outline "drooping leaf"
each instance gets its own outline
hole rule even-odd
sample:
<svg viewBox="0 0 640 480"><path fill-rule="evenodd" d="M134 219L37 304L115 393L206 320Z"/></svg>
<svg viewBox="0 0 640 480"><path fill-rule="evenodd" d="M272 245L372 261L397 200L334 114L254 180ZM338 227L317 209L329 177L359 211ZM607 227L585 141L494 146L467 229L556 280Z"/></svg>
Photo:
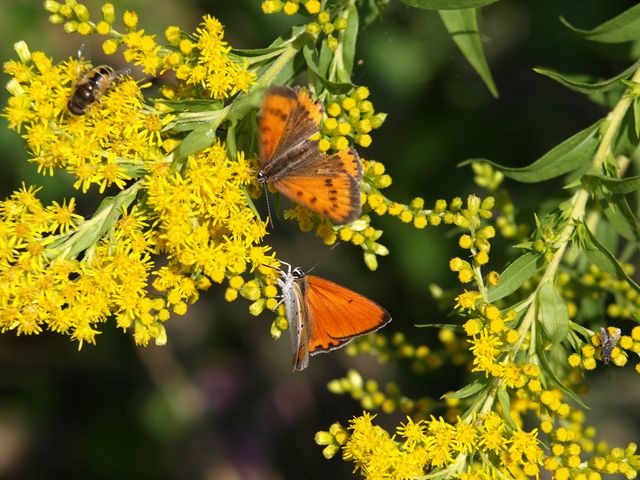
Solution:
<svg viewBox="0 0 640 480"><path fill-rule="evenodd" d="M508 177L524 183L535 183L558 177L582 167L586 164L590 163L598 145L598 129L602 120L600 120L574 135L552 149L528 166L520 168L507 167L485 159L468 159L457 166L463 166L473 162L484 162L488 163Z"/></svg>
<svg viewBox="0 0 640 480"><path fill-rule="evenodd" d="M619 234L628 240L635 242L640 242L640 229L638 225L638 219L636 219L625 197L620 194L611 194L605 192L604 196L600 199L600 204L602 209L610 223Z"/></svg>
<svg viewBox="0 0 640 480"><path fill-rule="evenodd" d="M545 282L538 289L536 297L540 323L547 339L553 343L559 343L566 338L569 328L569 315L566 303L553 283Z"/></svg>
<svg viewBox="0 0 640 480"><path fill-rule="evenodd" d="M483 379L477 379L472 382L464 387L454 392L447 393L441 396L442 399L460 399L469 397L478 393L487 387L488 383L487 379L481 378Z"/></svg>
<svg viewBox="0 0 640 480"><path fill-rule="evenodd" d="M440 10L439 14L447 30L467 60L480 76L493 96L497 98L499 95L493 79L483 50L478 27L478 9L474 8L466 8L457 10Z"/></svg>
<svg viewBox="0 0 640 480"><path fill-rule="evenodd" d="M408 6L419 8L434 10L451 10L467 8L472 8L485 6L495 2L498 0L400 0Z"/></svg>
<svg viewBox="0 0 640 480"><path fill-rule="evenodd" d="M622 72L615 76L605 80L595 81L586 81L583 76L564 74L551 69L537 68L532 69L537 73L541 74L558 82L564 86L576 92L587 94L599 93L608 91L615 87L619 81L628 77L640 66L640 59Z"/></svg>
<svg viewBox="0 0 640 480"><path fill-rule="evenodd" d="M494 302L507 296L516 291L525 282L534 276L544 264L543 258L537 254L532 252L528 252L514 260L500 275L499 283L495 287L491 287L488 291L488 298L489 302Z"/></svg>
<svg viewBox="0 0 640 480"><path fill-rule="evenodd" d="M625 195L640 190L640 176L636 176L624 178L616 178L598 174L586 174L581 179L583 184L591 188L598 186L603 188L612 193Z"/></svg>
<svg viewBox="0 0 640 480"><path fill-rule="evenodd" d="M570 24L567 20L562 17L559 18L563 23L575 33L588 40L601 43L608 43L612 44L628 42L636 40L640 38L640 4L637 4L613 18L605 22L590 30L579 29Z"/></svg>
<svg viewBox="0 0 640 480"><path fill-rule="evenodd" d="M626 273L613 254L597 240L586 224L580 223L577 227L578 239L583 250L588 259L603 271L616 275L621 279L626 281L635 291L640 292L640 286Z"/></svg>

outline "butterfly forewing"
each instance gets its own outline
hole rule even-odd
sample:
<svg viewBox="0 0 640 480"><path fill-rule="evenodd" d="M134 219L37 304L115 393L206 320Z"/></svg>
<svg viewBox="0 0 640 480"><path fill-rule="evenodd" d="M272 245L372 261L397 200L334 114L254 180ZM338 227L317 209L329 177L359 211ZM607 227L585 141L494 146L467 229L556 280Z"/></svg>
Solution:
<svg viewBox="0 0 640 480"><path fill-rule="evenodd" d="M321 108L314 103L306 92L298 91L282 86L274 86L268 91L264 101L259 127L260 131L261 147L260 163L266 169L267 165L288 160L290 151L307 140L318 131L318 127L321 117Z"/></svg>
<svg viewBox="0 0 640 480"><path fill-rule="evenodd" d="M387 311L371 300L351 290L319 277L308 276L302 279L306 281L305 298L310 333L309 338L309 351L311 355L335 349L341 347L356 337L377 330L390 322L391 318Z"/></svg>

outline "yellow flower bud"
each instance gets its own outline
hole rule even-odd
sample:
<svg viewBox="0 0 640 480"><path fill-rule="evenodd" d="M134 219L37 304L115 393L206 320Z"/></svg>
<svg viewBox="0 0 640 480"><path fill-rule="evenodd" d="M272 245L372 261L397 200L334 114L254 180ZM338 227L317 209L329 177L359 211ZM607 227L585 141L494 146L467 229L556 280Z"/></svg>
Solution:
<svg viewBox="0 0 640 480"><path fill-rule="evenodd" d="M473 241L472 239L469 235L465 234L460 237L459 242L459 246L464 249L470 249L473 245Z"/></svg>
<svg viewBox="0 0 640 480"><path fill-rule="evenodd" d="M101 12L102 10L103 20L106 22L112 25L115 21L115 9L113 4L109 3L105 3L102 7Z"/></svg>
<svg viewBox="0 0 640 480"><path fill-rule="evenodd" d="M260 315L263 311L265 307L266 300L264 298L260 298L254 302L249 306L249 310L252 315L256 316Z"/></svg>
<svg viewBox="0 0 640 480"><path fill-rule="evenodd" d="M96 32L99 34L104 36L109 34L111 30L111 25L108 23L104 21L100 21L96 26Z"/></svg>
<svg viewBox="0 0 640 480"><path fill-rule="evenodd" d="M112 55L118 51L118 41L111 38L109 40L105 40L102 44L102 51L103 51L105 55Z"/></svg>
<svg viewBox="0 0 640 480"><path fill-rule="evenodd" d="M284 13L287 15L293 15L297 13L299 8L298 3L291 1L286 1L284 4Z"/></svg>
<svg viewBox="0 0 640 480"><path fill-rule="evenodd" d="M136 12L126 10L123 16L123 22L128 29L134 29L137 27L138 21L138 16Z"/></svg>
<svg viewBox="0 0 640 480"><path fill-rule="evenodd" d="M370 135L368 134L359 134L355 136L355 143L365 148L369 147L372 143L372 139Z"/></svg>
<svg viewBox="0 0 640 480"><path fill-rule="evenodd" d="M322 24L326 23L330 21L330 16L328 12L324 11L318 14L318 22Z"/></svg>
<svg viewBox="0 0 640 480"><path fill-rule="evenodd" d="M309 22L311 23L307 24L306 31L309 35L315 36L319 34L321 30L321 26L318 23L314 22Z"/></svg>
<svg viewBox="0 0 640 480"><path fill-rule="evenodd" d="M231 302L236 300L238 296L238 292L236 289L232 288L227 288L225 292L225 299L227 302Z"/></svg>
<svg viewBox="0 0 640 480"><path fill-rule="evenodd" d="M321 4L318 0L309 0L304 3L306 9L309 14L314 15L320 12Z"/></svg>
<svg viewBox="0 0 640 480"><path fill-rule="evenodd" d="M165 29L165 37L170 45L174 46L178 46L180 42L181 38L181 29L177 26L170 26Z"/></svg>
<svg viewBox="0 0 640 480"><path fill-rule="evenodd" d="M331 144L329 140L326 138L321 138L318 143L318 148L321 152L325 152L327 151L331 148Z"/></svg>

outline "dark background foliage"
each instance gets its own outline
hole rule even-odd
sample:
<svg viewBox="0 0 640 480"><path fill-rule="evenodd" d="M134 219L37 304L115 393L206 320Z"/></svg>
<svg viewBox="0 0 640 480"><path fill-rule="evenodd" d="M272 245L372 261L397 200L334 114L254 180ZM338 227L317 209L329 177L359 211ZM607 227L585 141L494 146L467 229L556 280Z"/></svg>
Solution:
<svg viewBox="0 0 640 480"><path fill-rule="evenodd" d="M34 337L0 336L0 478L188 479L351 478L350 466L335 459L327 462L313 442L313 434L338 420L344 424L361 409L352 400L327 393L326 382L355 365L366 377L398 381L408 395L438 395L462 385L458 372L442 371L420 377L410 374L406 364L381 366L371 358L350 359L342 351L313 358L306 372L292 374L288 338L275 343L269 336L270 315L251 317L243 300L227 305L221 288L212 288L185 316L168 322L169 345L136 350L130 337L106 324L96 346L80 350L65 337L47 333ZM607 78L629 66L625 50L604 50L579 40L558 21L561 14L578 27L591 28L633 4L621 0L574 2L504 0L483 10L481 28L485 50L501 95L496 101L462 58L434 12L413 10L393 1L379 21L361 30L354 83L370 86L376 110L389 113L387 123L374 133L374 144L360 155L384 162L394 181L387 195L406 203L419 194L428 203L479 192L468 169L456 169L457 162L476 156L515 166L527 164L564 139L604 115L606 111L532 71L534 65ZM322 258L317 273L357 290L385 305L395 319L385 332L402 331L413 341L437 346L436 330L416 329L414 324L444 321L427 289L429 283L455 287L456 279L448 269L448 258L459 254L456 238L442 228L417 231L392 219L375 220L386 231L381 241L391 249L391 257L382 258L378 272L368 272L357 249L345 245L328 254L321 241L279 221L271 239L281 258L306 268ZM212 13L226 25L226 37L235 48L260 48L302 18L262 15L259 0L168 0L161 2L126 0L113 2L120 13L126 8L137 10L146 31L162 36L166 25L175 24L192 31L203 13ZM12 43L24 38L33 50L44 50L57 61L74 54L84 39L62 33L61 27L48 24L39 0L0 0L1 59L13 58ZM637 440L637 393L637 375L619 370L594 378L593 393L588 401L595 408L587 414L610 443ZM45 202L74 195L70 179L60 174L53 179L37 176L17 135L7 129L3 118L0 127L2 197L25 183L45 186L40 195ZM559 190L555 183L523 186L512 184L515 203L523 211L522 221L531 222L531 210ZM510 253L499 239L492 253L492 267L500 270ZM91 194L80 202L82 214L89 214L98 202ZM94 64L102 61L99 43L90 42ZM86 1L94 15L99 16L99 1ZM4 105L8 93L1 91L0 98Z"/></svg>

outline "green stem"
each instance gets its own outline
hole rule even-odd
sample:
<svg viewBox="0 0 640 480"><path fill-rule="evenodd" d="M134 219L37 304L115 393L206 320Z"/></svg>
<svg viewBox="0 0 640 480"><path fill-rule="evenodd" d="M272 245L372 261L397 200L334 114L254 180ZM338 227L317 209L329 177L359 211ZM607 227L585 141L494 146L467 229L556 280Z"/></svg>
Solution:
<svg viewBox="0 0 640 480"><path fill-rule="evenodd" d="M591 193L585 188L581 187L574 194L571 200L573 206L566 224L561 231L555 244L557 248L552 259L547 266L543 275L535 290L529 297L527 310L518 329L519 338L512 348L507 359L513 359L521 347L527 332L530 332L529 340L533 345L535 341L535 322L537 307L535 300L538 290L544 283L553 282L561 261L576 229L576 225L584 219L586 212L586 205ZM610 155L612 146L625 115L632 101L629 88L623 95L614 108L607 116L606 129L603 134L598 148L594 156L591 171L597 174L608 155ZM483 405L480 411L481 414L490 411L495 401L498 389L502 387L502 377L493 377ZM640 82L640 69L633 74L632 82ZM530 351L536 352L534 344Z"/></svg>

